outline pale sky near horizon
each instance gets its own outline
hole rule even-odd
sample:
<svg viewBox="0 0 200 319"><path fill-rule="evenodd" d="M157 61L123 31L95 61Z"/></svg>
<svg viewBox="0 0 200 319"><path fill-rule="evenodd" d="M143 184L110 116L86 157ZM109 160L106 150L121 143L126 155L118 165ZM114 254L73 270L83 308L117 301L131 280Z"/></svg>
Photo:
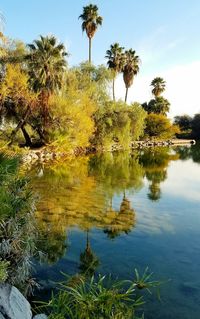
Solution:
<svg viewBox="0 0 200 319"><path fill-rule="evenodd" d="M100 15L104 17L103 24L96 33L93 42L92 60L94 64L106 64L105 53L112 43L118 42L127 49L133 48L141 58L140 71L129 93L129 102L133 101L144 102L151 99L150 81L157 76L161 76L167 81L167 87L164 95L171 103L170 117L186 113L191 115L200 112L200 43L199 39L200 29L200 0L194 0L122 0L98 0L94 1L76 0L72 1L62 0L1 0L0 9L6 20L4 32L8 37L20 39L26 43L30 43L40 35L54 34L65 44L70 54L69 65L75 65L88 59L88 42L85 34L81 32L81 21L77 18L82 12L82 7L90 3L97 4ZM125 91L122 77L119 78L116 84L118 98L124 98Z"/></svg>

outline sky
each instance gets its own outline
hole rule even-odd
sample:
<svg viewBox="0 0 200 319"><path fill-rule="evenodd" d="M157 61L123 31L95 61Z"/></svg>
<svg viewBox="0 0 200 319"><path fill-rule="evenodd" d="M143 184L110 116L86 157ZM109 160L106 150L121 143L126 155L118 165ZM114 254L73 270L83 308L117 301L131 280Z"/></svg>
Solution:
<svg viewBox="0 0 200 319"><path fill-rule="evenodd" d="M68 62L70 67L88 59L88 41L86 35L81 32L81 20L77 18L82 12L82 8L90 3L98 5L99 13L103 18L103 24L97 31L93 39L92 60L95 65L106 64L105 53L112 43L117 42L126 49L133 48L141 60L140 70L129 92L128 102L137 101L141 103L148 101L152 98L150 84L153 78L159 76L164 78L166 82L166 89L164 96L171 102L170 118L176 115L200 113L200 11L200 0L96 0L90 2L82 0L0 0L0 11L5 16L4 34L9 37L22 40L26 43L30 43L41 35L53 34L64 43L70 55ZM118 77L116 85L116 94L118 98L124 99L125 91L122 75Z"/></svg>

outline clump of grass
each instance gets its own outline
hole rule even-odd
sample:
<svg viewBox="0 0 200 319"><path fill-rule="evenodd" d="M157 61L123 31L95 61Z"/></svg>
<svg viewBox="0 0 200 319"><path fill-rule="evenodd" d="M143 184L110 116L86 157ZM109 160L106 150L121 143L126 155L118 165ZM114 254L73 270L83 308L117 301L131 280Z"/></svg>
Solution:
<svg viewBox="0 0 200 319"><path fill-rule="evenodd" d="M111 319L109 318L118 319L137 319L136 310L145 303L142 295L138 296L138 289L147 288L158 286L158 281L150 281L148 286L148 280L152 274L147 274L147 269L141 278L141 285L139 285L140 277L139 279L137 271L136 273L136 279L132 281L128 280L123 281L113 280L109 277L99 275L97 279L93 276L90 279L82 275L77 275L71 278L65 283L61 283L59 291L56 295L53 294L51 299L48 304L42 303L42 307L45 307L47 312L49 312L49 319ZM141 286L145 280L145 287Z"/></svg>
<svg viewBox="0 0 200 319"><path fill-rule="evenodd" d="M5 282L8 277L8 270L9 262L0 260L0 282Z"/></svg>

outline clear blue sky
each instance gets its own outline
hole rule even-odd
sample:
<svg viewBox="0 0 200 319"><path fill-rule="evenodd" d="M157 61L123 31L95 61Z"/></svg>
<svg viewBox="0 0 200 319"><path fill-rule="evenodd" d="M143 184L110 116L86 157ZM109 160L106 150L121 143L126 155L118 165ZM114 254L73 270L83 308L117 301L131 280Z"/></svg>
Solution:
<svg viewBox="0 0 200 319"><path fill-rule="evenodd" d="M179 65L183 66L200 61L200 0L106 0L89 1L80 0L1 0L0 9L6 20L4 32L8 37L20 39L29 44L40 35L53 34L66 44L70 55L69 64L73 65L87 59L88 55L88 45L86 35L83 35L81 29L81 21L77 18L82 12L82 7L90 3L96 4L99 8L99 13L103 18L103 25L99 29L94 37L92 57L94 64L105 63L105 52L113 42L119 42L123 47L135 49L142 61L141 70L141 77L165 74L169 70Z"/></svg>

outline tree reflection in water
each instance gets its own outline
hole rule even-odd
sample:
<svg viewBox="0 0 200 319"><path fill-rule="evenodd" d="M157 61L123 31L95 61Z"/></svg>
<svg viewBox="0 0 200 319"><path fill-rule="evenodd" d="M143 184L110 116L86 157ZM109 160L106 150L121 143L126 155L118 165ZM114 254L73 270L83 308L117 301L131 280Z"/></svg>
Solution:
<svg viewBox="0 0 200 319"><path fill-rule="evenodd" d="M89 239L89 230L87 230L86 233L87 234L86 239L86 247L84 251L80 255L80 263L79 268L82 274L87 275L85 276L90 276L94 275L96 269L99 265L99 263L100 263L98 258L92 250L91 247Z"/></svg>
<svg viewBox="0 0 200 319"><path fill-rule="evenodd" d="M150 148L141 153L140 159L140 163L143 167L145 172L145 176L150 183L149 186L149 192L147 195L150 200L154 201L158 201L161 197L161 190L160 186L161 182L164 182L167 178L167 168L171 160L176 160L180 157L179 156L178 154L171 154L169 150L169 148L163 147L156 147L154 148Z"/></svg>
<svg viewBox="0 0 200 319"><path fill-rule="evenodd" d="M39 231L39 244L40 248L47 256L48 262L52 263L56 262L65 254L67 245L67 230L73 227L77 227L82 230L87 230L87 241L85 250L81 253L80 260L80 270L83 271L90 268L91 274L99 264L98 259L93 251L89 242L88 232L93 228L101 229L106 233L109 238L113 239L123 233L127 234L134 228L136 221L136 213L132 208L126 192L130 195L141 189L143 186L144 175L150 183L148 197L152 200L160 200L161 194L160 184L167 178L167 168L171 160L176 160L179 156L178 152L170 153L168 148L156 148L145 150L140 153L135 151L131 154L127 152L98 154L90 157L81 157L74 159L70 159L62 163L54 163L50 165L43 165L41 174L41 168L32 171L34 188L37 189L40 199L37 208L37 219ZM119 209L113 208L112 205L113 198L117 196L122 199Z"/></svg>

